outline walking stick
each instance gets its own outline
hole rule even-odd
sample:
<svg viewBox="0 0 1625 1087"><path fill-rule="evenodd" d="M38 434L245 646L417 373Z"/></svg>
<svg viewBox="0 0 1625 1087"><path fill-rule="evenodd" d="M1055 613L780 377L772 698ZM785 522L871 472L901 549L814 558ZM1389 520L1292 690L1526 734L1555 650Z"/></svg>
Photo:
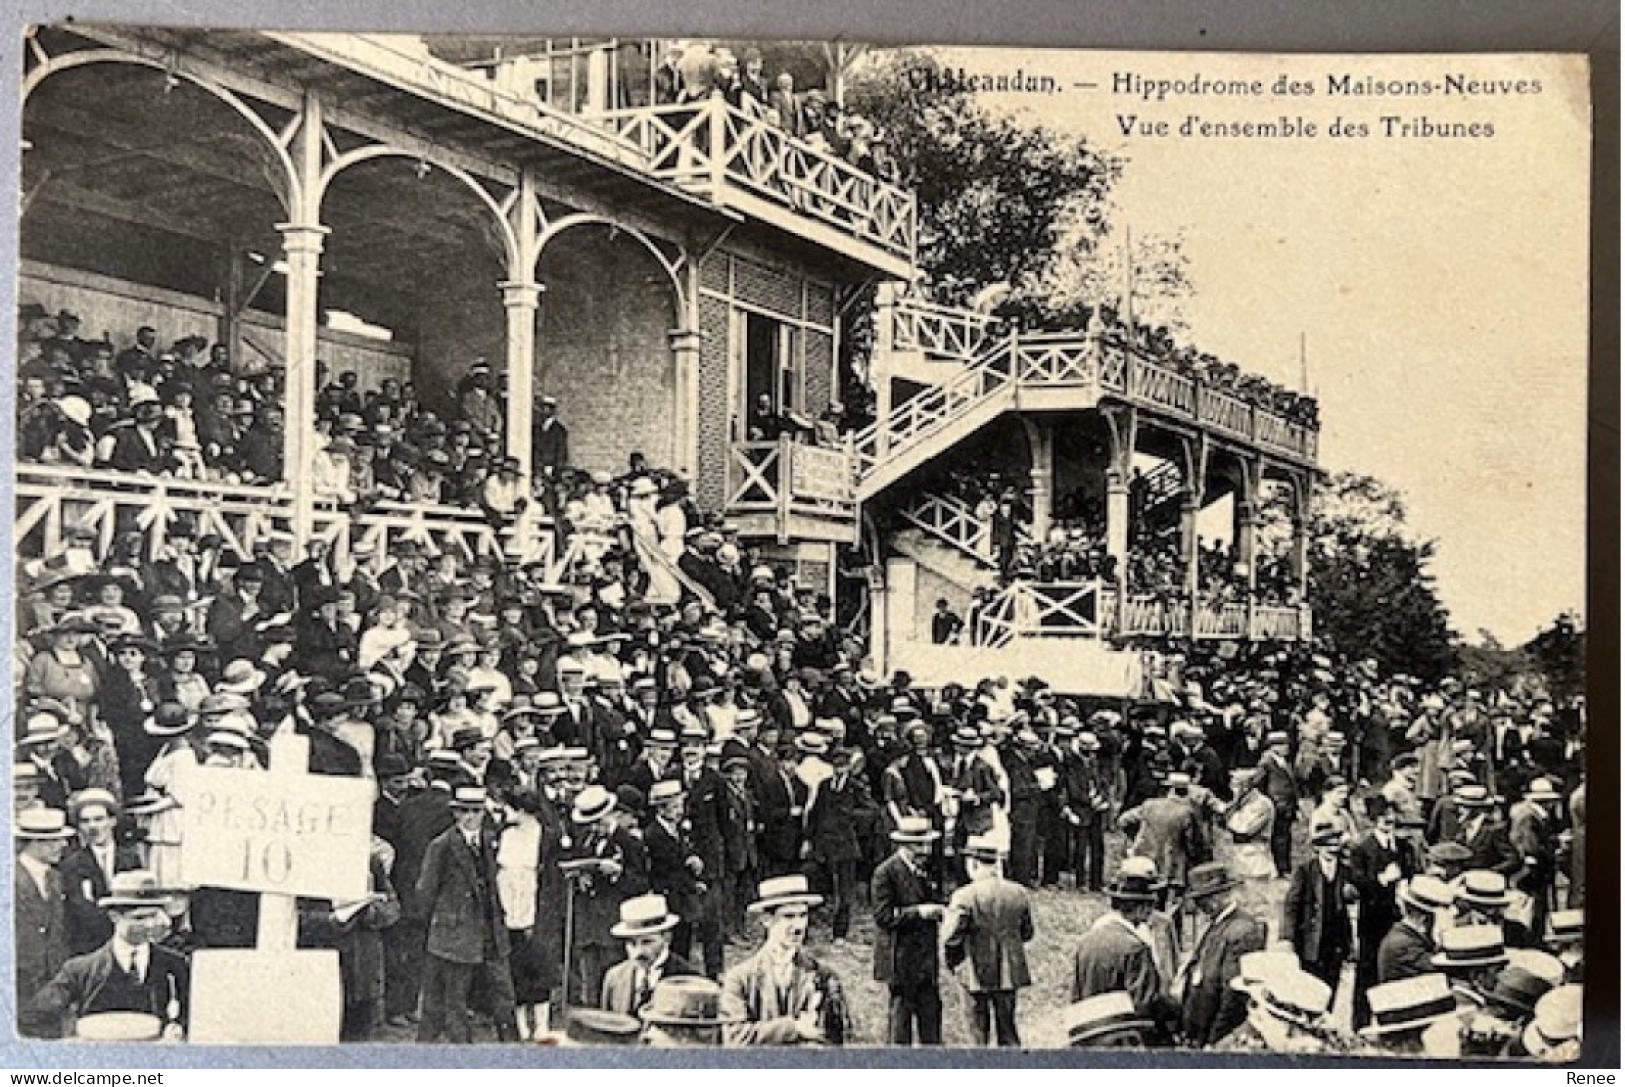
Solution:
<svg viewBox="0 0 1625 1087"><path fill-rule="evenodd" d="M563 1011L567 1014L572 1002L571 996L573 985L572 971L573 961L573 908L576 885L573 875L567 874L567 888L564 932L562 1001Z"/></svg>

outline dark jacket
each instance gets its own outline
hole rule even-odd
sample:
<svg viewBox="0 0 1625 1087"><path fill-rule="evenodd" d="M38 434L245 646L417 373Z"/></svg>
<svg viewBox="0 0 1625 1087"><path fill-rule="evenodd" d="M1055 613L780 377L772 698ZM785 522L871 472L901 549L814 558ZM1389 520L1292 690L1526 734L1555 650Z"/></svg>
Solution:
<svg viewBox="0 0 1625 1087"><path fill-rule="evenodd" d="M417 883L414 907L428 918L428 953L448 961L465 964L504 963L508 960L509 941L495 889L495 843L488 831L481 830L479 851L472 850L460 830L454 825L436 838L429 846Z"/></svg>
<svg viewBox="0 0 1625 1087"><path fill-rule="evenodd" d="M64 887L66 932L69 955L84 955L100 947L110 939L113 933L113 926L106 912L95 903L109 893L108 879L88 847L80 846L66 854L57 869ZM113 857L114 872L121 872L142 868L140 853L134 845L115 845Z"/></svg>
<svg viewBox="0 0 1625 1087"><path fill-rule="evenodd" d="M1350 877L1357 892L1360 905L1358 927L1362 956L1375 956L1378 945L1400 917L1396 896L1397 881L1382 886L1378 877L1390 863L1398 864L1404 877L1410 875L1408 859L1399 842L1395 842L1395 850L1384 849L1374 834L1368 832L1356 840L1349 852Z"/></svg>
<svg viewBox="0 0 1625 1087"><path fill-rule="evenodd" d="M838 785L835 777L820 783L813 794L806 824L812 859L824 863L838 863L858 860L862 854L858 831L862 821L874 809L867 785L862 778L849 773Z"/></svg>
<svg viewBox="0 0 1625 1087"><path fill-rule="evenodd" d="M1245 953L1264 950L1267 936L1265 925L1238 909L1234 909L1208 928L1195 946L1186 969L1181 1021L1185 1044L1206 1049L1241 1024L1246 1018L1247 996L1229 984L1240 972L1240 958Z"/></svg>
<svg viewBox="0 0 1625 1087"><path fill-rule="evenodd" d="M60 873L54 868L47 870L43 895L32 876L15 861L14 910L16 1009L31 1009L35 995L56 976L68 957L63 885ZM50 1015L42 1016L31 1012L19 1015L19 1029L22 1034L33 1037L57 1037L61 1030Z"/></svg>
<svg viewBox="0 0 1625 1087"><path fill-rule="evenodd" d="M938 981L938 947L939 919L922 916L920 906L937 901L934 891L925 875L917 872L899 855L895 853L876 867L870 883L876 931L874 957L874 979L895 988L935 988Z"/></svg>
<svg viewBox="0 0 1625 1087"><path fill-rule="evenodd" d="M1355 894L1348 866L1339 859L1333 881L1325 880L1318 858L1311 857L1294 868L1283 908L1283 930L1302 962L1327 965L1342 963L1352 948L1353 933L1346 902Z"/></svg>
<svg viewBox="0 0 1625 1087"><path fill-rule="evenodd" d="M143 1012L168 1021L171 1001L178 1005L178 1021L184 1029L188 1023L189 999L189 967L185 956L161 945L150 945L146 973L140 984L127 983L128 987L118 995L109 984L118 968L110 940L94 951L68 960L55 975L35 996L30 1011L42 1019L56 1019L67 1029L73 1020L86 1015L107 1012Z"/></svg>
<svg viewBox="0 0 1625 1087"><path fill-rule="evenodd" d="M1380 942L1377 954L1377 980L1379 984L1415 977L1436 971L1431 961L1434 951L1433 940L1404 921L1393 926Z"/></svg>

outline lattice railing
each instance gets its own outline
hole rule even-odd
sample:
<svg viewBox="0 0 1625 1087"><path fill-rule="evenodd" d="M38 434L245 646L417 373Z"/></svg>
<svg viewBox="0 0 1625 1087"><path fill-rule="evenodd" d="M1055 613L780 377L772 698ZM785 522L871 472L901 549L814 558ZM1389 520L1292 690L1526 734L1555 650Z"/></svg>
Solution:
<svg viewBox="0 0 1625 1087"><path fill-rule="evenodd" d="M1198 604L1194 610L1194 629L1191 636L1198 638L1246 638L1249 633L1249 609L1245 603L1217 605Z"/></svg>
<svg viewBox="0 0 1625 1087"><path fill-rule="evenodd" d="M750 116L718 97L702 102L622 109L592 114L592 119L643 151L650 174L685 186L702 188L717 202L726 203L730 185L841 229L896 256L913 261L916 237L915 199L910 192L869 175L841 159L813 147L763 118Z"/></svg>
<svg viewBox="0 0 1625 1087"><path fill-rule="evenodd" d="M46 466L18 465L16 472L17 513L13 536L19 555L29 558L52 554L61 548L66 530L88 526L98 533L99 552L104 553L116 535L141 531L149 557L158 555L166 545L170 529L185 520L200 535L217 535L223 548L245 559L252 555L255 542L274 533L293 533L294 500L289 488L194 482L103 470L91 472ZM528 517L500 530L490 525L479 511L456 507L380 502L363 512L342 510L330 501L318 500L313 511L313 534L330 540L336 557L348 555L362 540L377 545L382 552L404 538L424 545L432 554L450 549L468 561L484 554L528 561L550 560L554 551L553 527L544 517Z"/></svg>
<svg viewBox="0 0 1625 1087"><path fill-rule="evenodd" d="M1023 383L1037 385L1093 384L1097 378L1096 368L1087 339L1068 333L1037 333L1018 336L1015 346L1019 359L1018 374Z"/></svg>
<svg viewBox="0 0 1625 1087"><path fill-rule="evenodd" d="M897 456L961 417L994 393L1007 387L1013 382L1012 367L1013 357L1008 340L1001 343L978 365L965 371L951 381L925 391L896 407L886 419L880 420L858 432L854 439L855 464L860 477L875 468L883 459Z"/></svg>
<svg viewBox="0 0 1625 1087"><path fill-rule="evenodd" d="M1253 608L1249 636L1255 640L1307 640L1312 636L1311 617L1308 608L1260 605Z"/></svg>
<svg viewBox="0 0 1625 1087"><path fill-rule="evenodd" d="M792 513L855 521L857 510L851 452L848 448L805 445L784 437L774 442L738 442L730 446L726 511L733 513L774 513L782 524Z"/></svg>
<svg viewBox="0 0 1625 1087"><path fill-rule="evenodd" d="M1018 623L1016 612L1016 598L1008 592L1001 592L988 600L981 609L976 612L970 635L972 645L987 648L999 648L1010 644L1016 636Z"/></svg>
<svg viewBox="0 0 1625 1087"><path fill-rule="evenodd" d="M904 296L889 307L893 347L901 351L919 351L929 357L952 359L970 363L978 359L985 347L985 339L999 323L997 319L985 314L943 306Z"/></svg>
<svg viewBox="0 0 1625 1087"><path fill-rule="evenodd" d="M275 532L290 531L294 500L285 485L270 487L179 480L106 470L85 470L55 466L17 464L15 472L15 519L12 540L19 556L33 558L58 553L69 530L86 526L97 533L99 553L105 553L115 537L134 531L142 533L147 556L156 557L164 547L169 529L183 518L201 535L218 535L222 547L243 558L251 557L255 542Z"/></svg>
<svg viewBox="0 0 1625 1087"><path fill-rule="evenodd" d="M927 493L922 493L901 510L901 515L909 522L939 541L952 547L981 564L990 567L996 565L997 559L992 546L992 523L976 517L974 508L956 497ZM1030 542L1031 537L1025 526L1017 526L1015 532L1018 543Z"/></svg>
<svg viewBox="0 0 1625 1087"><path fill-rule="evenodd" d="M1197 408L1196 387L1192 380L1132 354L1128 362L1126 398L1131 401L1163 409L1185 417L1195 417Z"/></svg>

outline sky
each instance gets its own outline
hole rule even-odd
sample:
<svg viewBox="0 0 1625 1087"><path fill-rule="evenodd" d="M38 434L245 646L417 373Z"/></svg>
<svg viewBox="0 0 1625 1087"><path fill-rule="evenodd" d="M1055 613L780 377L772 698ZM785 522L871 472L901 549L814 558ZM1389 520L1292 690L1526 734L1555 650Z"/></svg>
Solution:
<svg viewBox="0 0 1625 1087"><path fill-rule="evenodd" d="M1433 573L1456 630L1473 642L1484 628L1508 644L1523 642L1562 611L1584 606L1589 138L1588 78L1583 59L1551 56L1349 57L951 49L937 51L943 62L975 74L1049 77L1055 86L1047 92L978 92L982 103L1086 137L1127 161L1113 195L1117 222L1137 235L1182 233L1194 290L1184 309L1191 343L1296 389L1302 336L1310 389L1322 404L1321 466L1376 475L1405 494L1413 532L1438 543ZM1193 115L1208 123L1299 119L1319 126L1315 138L1182 136L1181 125ZM1117 79L1263 82L1262 94L1179 93L1146 102ZM1492 137L1384 136L1383 115L1442 124L1493 126ZM1332 79L1365 80L1431 82L1434 93L1376 97L1332 94ZM1329 135L1336 119L1369 126L1365 137ZM1443 93L1447 74L1478 82L1470 94ZM1313 90L1313 94L1271 94L1281 76ZM1139 125L1168 123L1168 135L1145 134ZM1136 131L1124 137L1120 124L1132 115Z"/></svg>

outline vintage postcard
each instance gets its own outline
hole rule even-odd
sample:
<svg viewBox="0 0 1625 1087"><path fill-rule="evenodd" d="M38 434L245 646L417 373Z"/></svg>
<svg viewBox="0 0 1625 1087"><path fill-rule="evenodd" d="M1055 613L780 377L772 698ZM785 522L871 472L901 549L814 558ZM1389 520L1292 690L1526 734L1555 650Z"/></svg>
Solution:
<svg viewBox="0 0 1625 1087"><path fill-rule="evenodd" d="M85 1042L515 1046L799 1047L1015 1047L1572 1062L1582 1054L1586 939L1586 416L1591 110L1584 56L1135 53L760 41L302 33L74 23L31 27L24 42L15 394L14 1031L64 1062Z"/></svg>

